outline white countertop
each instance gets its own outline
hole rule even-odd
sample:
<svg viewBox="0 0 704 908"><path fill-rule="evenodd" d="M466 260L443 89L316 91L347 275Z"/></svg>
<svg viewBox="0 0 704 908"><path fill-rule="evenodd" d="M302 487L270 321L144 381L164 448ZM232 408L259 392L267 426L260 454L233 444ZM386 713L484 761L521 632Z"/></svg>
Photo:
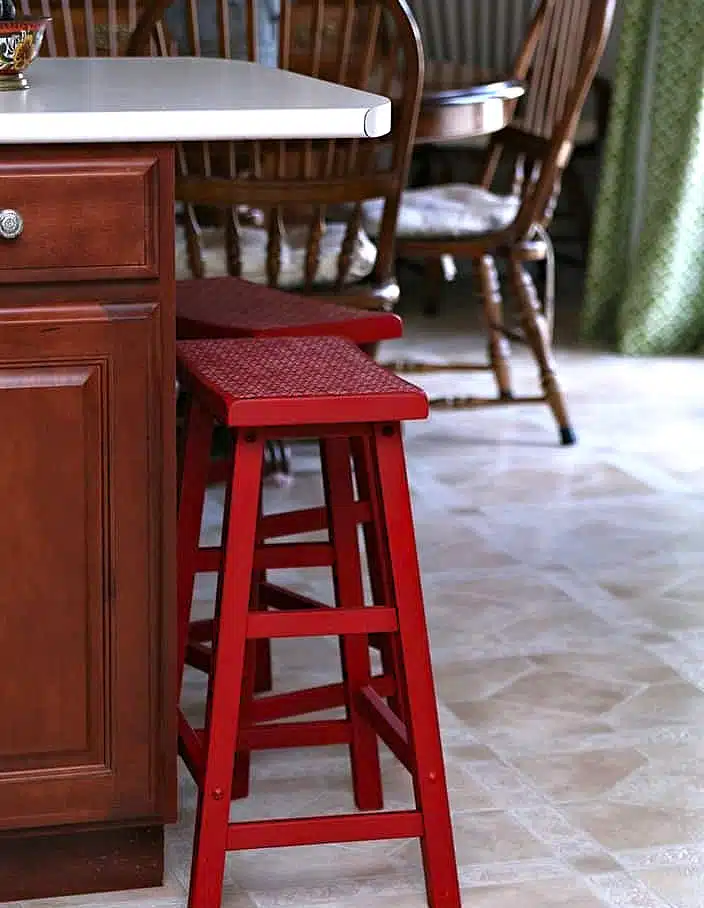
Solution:
<svg viewBox="0 0 704 908"><path fill-rule="evenodd" d="M384 135L390 130L391 103L383 97L248 62L198 58L39 58L27 69L28 91L0 92L0 144L200 140L373 137Z"/></svg>

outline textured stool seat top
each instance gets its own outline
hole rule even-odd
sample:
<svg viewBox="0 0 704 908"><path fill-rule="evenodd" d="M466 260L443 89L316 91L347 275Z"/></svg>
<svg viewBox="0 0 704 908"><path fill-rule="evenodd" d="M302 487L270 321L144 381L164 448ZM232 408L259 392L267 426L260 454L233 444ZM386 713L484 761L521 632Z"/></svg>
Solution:
<svg viewBox="0 0 704 908"><path fill-rule="evenodd" d="M177 344L179 375L185 386L220 421L228 425L248 427L383 422L426 418L428 411L428 402L424 392L377 364L350 341L335 337L264 337L260 338L186 340Z"/></svg>
<svg viewBox="0 0 704 908"><path fill-rule="evenodd" d="M364 310L251 283L235 277L179 280L176 286L176 306L179 338L194 338L264 336L329 335L343 336L359 344L368 344L402 336L402 320L393 313Z"/></svg>

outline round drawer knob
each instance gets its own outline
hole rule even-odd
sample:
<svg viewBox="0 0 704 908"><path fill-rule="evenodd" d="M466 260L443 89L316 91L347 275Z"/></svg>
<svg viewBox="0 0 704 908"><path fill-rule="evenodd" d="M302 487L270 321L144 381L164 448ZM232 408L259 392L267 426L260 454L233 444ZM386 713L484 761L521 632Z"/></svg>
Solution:
<svg viewBox="0 0 704 908"><path fill-rule="evenodd" d="M0 212L0 238L7 240L13 240L19 237L22 233L24 227L24 223L20 214L16 211L12 209L2 209Z"/></svg>

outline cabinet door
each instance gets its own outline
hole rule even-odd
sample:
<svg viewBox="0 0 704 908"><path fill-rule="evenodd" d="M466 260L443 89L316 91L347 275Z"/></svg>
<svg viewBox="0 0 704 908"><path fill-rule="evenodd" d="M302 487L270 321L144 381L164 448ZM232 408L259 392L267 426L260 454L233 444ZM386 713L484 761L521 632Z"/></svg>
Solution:
<svg viewBox="0 0 704 908"><path fill-rule="evenodd" d="M162 475L163 469L161 328L157 303L126 306L87 305L0 313L0 829L159 817L175 767L164 763L164 719L169 733L173 703L164 704L164 678L171 679L164 626Z"/></svg>

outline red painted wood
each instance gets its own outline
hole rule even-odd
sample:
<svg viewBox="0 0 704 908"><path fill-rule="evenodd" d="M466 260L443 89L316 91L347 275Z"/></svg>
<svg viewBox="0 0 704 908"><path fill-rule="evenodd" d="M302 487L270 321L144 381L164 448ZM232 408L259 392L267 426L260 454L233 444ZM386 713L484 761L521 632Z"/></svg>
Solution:
<svg viewBox="0 0 704 908"><path fill-rule="evenodd" d="M253 750L260 749L295 748L332 745L350 743L352 734L349 724L346 720L320 720L322 721L278 723L247 728L241 732L240 742L243 747Z"/></svg>
<svg viewBox="0 0 704 908"><path fill-rule="evenodd" d="M429 906L460 906L456 863L437 710L416 548L412 513L400 425L375 427L371 453L379 473L380 502L388 549L391 580L399 618L399 644L404 672L400 684L406 707L407 726L415 763L413 778L416 802L424 817L425 829L421 841Z"/></svg>
<svg viewBox="0 0 704 908"><path fill-rule="evenodd" d="M189 901L190 908L215 908L220 905L227 843L229 810L244 678L247 618L250 601L250 585L254 567L254 541L259 510L263 455L263 439L254 432L236 439L232 479L228 492L225 511L230 517L225 532L225 555L216 604L217 640L209 683L205 722L208 728L203 779L199 789Z"/></svg>
<svg viewBox="0 0 704 908"><path fill-rule="evenodd" d="M360 712L357 693L370 684L371 670L368 634L372 629L371 617L388 613L389 624L376 632L397 630L396 610L381 607L365 608L357 520L350 508L355 503L355 492L351 468L349 439L329 436L320 441L321 459L330 538L335 551L335 562L332 570L337 613L334 617L350 619L348 634L338 632L347 718L351 729L350 756L355 804L361 810L380 810L383 806L383 798L379 752L376 732ZM363 637L359 633L360 628L368 632Z"/></svg>
<svg viewBox="0 0 704 908"><path fill-rule="evenodd" d="M182 280L177 283L177 329L179 338L228 338L270 336L317 336L332 335L346 338L360 345L367 345L402 336L402 320L395 313L359 308L251 283L236 277L227 276L207 279Z"/></svg>
<svg viewBox="0 0 704 908"><path fill-rule="evenodd" d="M326 608L322 608L316 611L311 610L281 613L267 612L250 613L247 623L247 634L252 639L266 638L271 639L290 637L344 636L374 633L387 633L397 629L397 618L395 608L351 606L343 611ZM365 642L365 649L369 645Z"/></svg>
<svg viewBox="0 0 704 908"><path fill-rule="evenodd" d="M371 814L345 815L286 820L274 820L233 824L228 833L228 850L247 850L295 845L306 845L340 843L420 837L423 829L423 819L418 811L398 811L377 815Z"/></svg>
<svg viewBox="0 0 704 908"><path fill-rule="evenodd" d="M279 569L285 569L295 567L330 567L334 559L334 553L332 548L328 543L320 542L308 542L304 543L272 543L259 547L255 553L254 559L255 567L260 570Z"/></svg>
<svg viewBox="0 0 704 908"><path fill-rule="evenodd" d="M310 714L343 706L345 701L345 693L341 683L330 684L281 694L271 694L257 699L252 706L252 721L257 722L268 722L300 715ZM395 678L383 675L371 678L370 687L383 697L389 697L394 694L396 686Z"/></svg>
<svg viewBox="0 0 704 908"><path fill-rule="evenodd" d="M321 507L265 515L260 522L260 530L264 539L269 539L302 533L319 531L327 529L327 510ZM359 501L350 506L358 523L364 523L371 519L370 507L368 501Z"/></svg>
<svg viewBox="0 0 704 908"><path fill-rule="evenodd" d="M412 754L405 725L398 716L370 685L359 692L359 705L361 711L371 726L401 763L412 772Z"/></svg>
<svg viewBox="0 0 704 908"><path fill-rule="evenodd" d="M189 908L219 908L226 850L416 837L420 838L430 908L460 908L459 892L439 730L400 428L398 421L350 425L346 399L341 413L342 425L314 422L315 413L327 407L318 377L316 391L298 401L310 421L294 429L321 440L328 542L260 545L265 530L259 507L264 439L281 428L232 426L234 454L227 490L223 551L199 552L195 530L183 534L189 546L184 559L220 568L214 620L195 622L187 656L210 670L205 730L191 729L181 715L181 750L198 783L199 794ZM413 776L416 811L228 823L229 801L248 793L250 752L259 749L349 744L356 805L364 811L379 810L383 803L378 756L378 739L384 740ZM255 698L257 642L281 637L338 636L340 641L342 681L320 688ZM323 561L333 572L334 607L263 580L261 556L273 552L279 566L292 567ZM197 371L186 373L193 404L214 416L225 411L213 398L221 381L229 414L239 413L230 369L236 349L225 341L223 362L216 364L214 348L207 351L211 372L203 385ZM281 412L278 386L263 372L254 387L243 385L243 393L257 399L259 421ZM362 513L366 520L365 542L370 558L374 606L365 602L358 532ZM345 719L281 721L344 704ZM364 373L381 369L366 358L358 359L360 396L378 379ZM384 675L372 679L369 652L372 634L383 654ZM199 498L209 473L198 460L193 468ZM423 405L404 403L403 412L423 412ZM352 462L363 506L356 504ZM189 484L189 470L184 470L183 484ZM423 394L407 385L409 394Z"/></svg>

